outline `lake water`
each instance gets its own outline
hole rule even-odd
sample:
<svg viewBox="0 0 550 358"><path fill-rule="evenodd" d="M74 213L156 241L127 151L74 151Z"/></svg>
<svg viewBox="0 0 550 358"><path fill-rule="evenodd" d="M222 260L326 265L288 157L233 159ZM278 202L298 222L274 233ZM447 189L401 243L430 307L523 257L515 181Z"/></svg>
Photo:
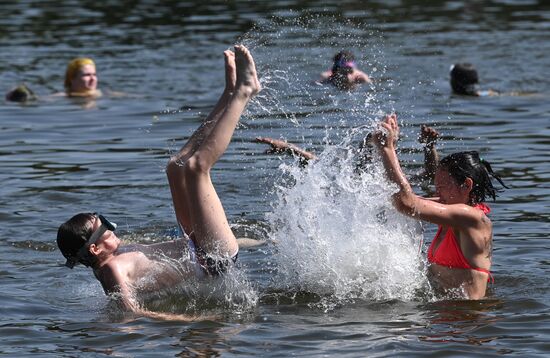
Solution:
<svg viewBox="0 0 550 358"><path fill-rule="evenodd" d="M0 107L0 263L1 301L0 354L7 356L330 356L536 356L550 353L549 231L550 143L550 3L543 1L264 1L174 1L92 2L27 0L0 4L0 88L3 93L23 81L43 99L24 105L4 102ZM255 56L264 90L248 109L227 151L212 172L213 180L237 236L270 241L268 245L240 252L238 269L221 285L191 297L183 290L157 302L158 310L212 314L217 318L190 323L125 318L113 310L90 271L81 267L68 270L54 241L58 225L79 211L100 211L119 224L121 238L135 242L162 241L175 233L175 221L164 169L168 154L182 144L211 109L223 87L222 51L238 41L247 44ZM359 177L353 173L353 149L383 112L398 111L402 125L401 158L410 174L418 170L423 158L416 137L420 124L431 124L443 134L438 147L443 155L462 150L479 150L510 187L491 206L494 225L494 284L485 300L473 302L434 298L426 284L423 266L424 252L435 231L434 225L424 225L424 245L418 225L393 213L377 168ZM77 56L90 56L96 61L101 89L129 93L123 98L106 97L90 103L46 96L61 91L66 62ZM374 84L349 93L313 84L319 73L330 67L332 55L344 47L356 53L358 66L375 79ZM466 98L451 95L448 80L449 65L466 60L477 65L483 86L504 93L498 97ZM284 138L321 154L320 162L301 169L291 157L265 154L266 147L252 141L257 135Z"/></svg>

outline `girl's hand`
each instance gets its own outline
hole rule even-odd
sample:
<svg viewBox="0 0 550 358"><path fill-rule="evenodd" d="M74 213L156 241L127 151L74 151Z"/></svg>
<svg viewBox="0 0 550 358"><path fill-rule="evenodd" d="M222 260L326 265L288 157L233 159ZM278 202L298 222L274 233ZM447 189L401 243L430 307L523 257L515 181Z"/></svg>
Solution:
<svg viewBox="0 0 550 358"><path fill-rule="evenodd" d="M389 115L386 115L380 124L380 129L375 132L373 138L372 138L375 143L380 149L387 148L394 149L399 135L399 128L397 122L397 115L394 113Z"/></svg>
<svg viewBox="0 0 550 358"><path fill-rule="evenodd" d="M439 134L436 130L431 127L422 124L420 133L418 139L419 142L424 144L428 147L433 147L436 143L437 140L439 136Z"/></svg>

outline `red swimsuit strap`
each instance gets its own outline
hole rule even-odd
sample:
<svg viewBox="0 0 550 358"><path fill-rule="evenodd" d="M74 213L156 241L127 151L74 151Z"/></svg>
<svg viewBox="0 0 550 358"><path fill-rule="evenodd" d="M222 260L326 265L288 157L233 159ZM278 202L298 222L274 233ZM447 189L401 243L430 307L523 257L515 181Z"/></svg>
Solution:
<svg viewBox="0 0 550 358"><path fill-rule="evenodd" d="M491 211L490 207L484 203L481 202L474 205L473 207L483 211L485 215L486 214L489 214Z"/></svg>

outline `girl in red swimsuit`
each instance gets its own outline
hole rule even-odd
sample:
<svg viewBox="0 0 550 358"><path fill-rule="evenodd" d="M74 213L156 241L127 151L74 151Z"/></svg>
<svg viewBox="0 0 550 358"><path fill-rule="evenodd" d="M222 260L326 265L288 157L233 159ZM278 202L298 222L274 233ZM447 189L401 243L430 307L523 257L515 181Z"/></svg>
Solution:
<svg viewBox="0 0 550 358"><path fill-rule="evenodd" d="M393 195L394 205L403 214L439 225L439 229L428 251L428 256L430 277L437 287L444 292L462 292L465 298L480 299L485 296L488 280L493 280L490 273L492 249L492 223L486 215L491 210L483 203L487 197L496 198L497 189L492 185L491 176L498 180L500 184L506 187L500 178L493 172L489 163L481 159L476 151L455 153L444 158L438 164L434 179L438 198L429 200L415 195L401 169L394 145L399 131L396 114L385 116L381 124L383 130L377 132L372 138L379 148L385 169L390 180L399 186L399 191Z"/></svg>

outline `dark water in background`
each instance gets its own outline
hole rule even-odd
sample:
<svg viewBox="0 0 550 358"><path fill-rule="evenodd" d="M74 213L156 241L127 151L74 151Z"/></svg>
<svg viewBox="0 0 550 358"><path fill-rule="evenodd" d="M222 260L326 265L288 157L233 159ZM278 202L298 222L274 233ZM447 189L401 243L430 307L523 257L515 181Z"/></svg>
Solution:
<svg viewBox="0 0 550 358"><path fill-rule="evenodd" d="M45 100L25 106L5 102L0 108L0 219L0 268L1 296L0 352L7 356L40 355L44 356L107 355L121 356L172 355L228 355L313 356L337 354L346 356L543 355L550 351L548 228L550 81L547 75L550 62L550 7L545 1L436 2L285 1L257 2L179 2L127 1L122 4L85 1L20 1L0 4L0 88L3 93L23 80L42 97L62 89L64 67L72 57L83 55L96 59L101 87L137 95L124 98L101 98L90 110L68 99ZM310 294L278 293L271 270L272 254L269 248L240 254L243 270L258 300L251 308L222 308L223 319L186 324L142 319L124 322L108 313L107 300L90 273L81 268L70 271L59 266L63 262L54 242L57 225L78 211L99 210L119 223L123 239L143 241L162 238L174 228L172 206L163 170L168 151L176 149L207 114L223 87L221 52L240 38L253 49L266 90L250 107L231 145L213 172L214 183L238 235L266 239L271 228L264 216L273 211L274 186L281 178L280 164L292 160L262 154L265 148L250 141L257 135L280 136L320 152L327 142L338 143L352 129L374 119L378 111L397 110L404 123L403 159L414 168L421 160L420 148L414 139L420 123L433 124L443 135L441 154L475 148L492 163L510 187L492 207L495 230L494 274L496 281L488 300L477 302L383 299L350 299L328 310L318 306ZM310 84L318 73L330 66L330 57L341 47L354 49L360 67L377 79L375 86L346 94ZM447 74L451 63L465 60L477 65L483 87L532 95L473 98L450 97ZM425 236L434 235L431 226Z"/></svg>

